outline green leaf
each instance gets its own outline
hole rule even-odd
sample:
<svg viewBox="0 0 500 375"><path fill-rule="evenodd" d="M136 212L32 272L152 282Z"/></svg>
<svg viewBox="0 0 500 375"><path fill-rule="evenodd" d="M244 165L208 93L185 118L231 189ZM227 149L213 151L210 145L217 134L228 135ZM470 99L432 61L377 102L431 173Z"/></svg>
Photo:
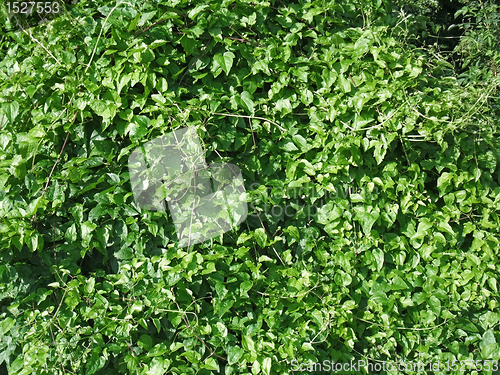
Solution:
<svg viewBox="0 0 500 375"><path fill-rule="evenodd" d="M13 102L2 103L2 114L5 114L5 116L9 122L9 123L13 125L16 118L17 118L19 111L19 103L16 101L11 101ZM0 115L0 122L3 116Z"/></svg>
<svg viewBox="0 0 500 375"><path fill-rule="evenodd" d="M191 55L193 51L197 44L197 42L196 40L185 36L181 39L181 43L183 47L187 54L187 55Z"/></svg>
<svg viewBox="0 0 500 375"><path fill-rule="evenodd" d="M275 107L277 111L281 112L281 115L285 115L292 112L293 110L289 99L285 99L281 98L277 100L276 103Z"/></svg>
<svg viewBox="0 0 500 375"><path fill-rule="evenodd" d="M66 230L65 235L66 240L71 243L76 241L77 237L77 233L76 224L74 223Z"/></svg>
<svg viewBox="0 0 500 375"><path fill-rule="evenodd" d="M443 172L437 181L437 185L439 192L439 196L442 197L445 193L449 191L449 187L453 180L454 176L454 174L446 172Z"/></svg>
<svg viewBox="0 0 500 375"><path fill-rule="evenodd" d="M256 240L258 245L262 248L266 247L267 239L267 235L264 229L262 228L257 228L255 231L254 236Z"/></svg>
<svg viewBox="0 0 500 375"><path fill-rule="evenodd" d="M474 174L475 182L479 181L480 178L482 173L480 169L478 168L477 168L474 170Z"/></svg>
<svg viewBox="0 0 500 375"><path fill-rule="evenodd" d="M299 150L292 141L288 140L284 140L279 143L279 147L284 150L288 152L292 152L297 151Z"/></svg>
<svg viewBox="0 0 500 375"><path fill-rule="evenodd" d="M217 362L214 358L210 357L211 358L207 358L204 365L204 368L208 370L213 370L219 372L219 366Z"/></svg>
<svg viewBox="0 0 500 375"><path fill-rule="evenodd" d="M361 37L356 41L354 45L354 49L355 55L359 57L367 53L369 49L373 42L372 40L364 37Z"/></svg>
<svg viewBox="0 0 500 375"><path fill-rule="evenodd" d="M242 233L239 237L237 241L237 245L240 245L253 238L254 237L250 234L246 233Z"/></svg>
<svg viewBox="0 0 500 375"><path fill-rule="evenodd" d="M132 249L128 247L125 247L114 254L117 259L120 260L129 260L133 258L134 257L134 253Z"/></svg>
<svg viewBox="0 0 500 375"><path fill-rule="evenodd" d="M84 293L88 295L93 293L94 291L95 283L95 279L94 277L90 277L84 287Z"/></svg>
<svg viewBox="0 0 500 375"><path fill-rule="evenodd" d="M24 364L24 362L23 355L20 355L13 361L9 369L9 373L18 373L19 370L21 370Z"/></svg>
<svg viewBox="0 0 500 375"><path fill-rule="evenodd" d="M438 317L441 313L441 301L435 296L430 296L428 300L428 303L433 313L437 315Z"/></svg>
<svg viewBox="0 0 500 375"><path fill-rule="evenodd" d="M243 91L240 96L241 101L241 105L250 115L254 115L254 105L251 94L249 92L245 91Z"/></svg>
<svg viewBox="0 0 500 375"><path fill-rule="evenodd" d="M309 68L306 66L302 66L295 69L292 69L291 73L296 76L299 80L305 83L307 82L308 78L308 72Z"/></svg>
<svg viewBox="0 0 500 375"><path fill-rule="evenodd" d="M152 349L148 351L147 356L150 357L161 356L165 353L169 351L169 348L165 343L161 342L157 344L152 348ZM171 348L170 351L174 352L175 350Z"/></svg>
<svg viewBox="0 0 500 375"><path fill-rule="evenodd" d="M156 103L164 105L167 101L166 100L161 94L155 94L151 95L151 97Z"/></svg>
<svg viewBox="0 0 500 375"><path fill-rule="evenodd" d="M206 8L209 6L206 4L196 5L192 10L191 9L188 13L188 17L191 19L193 19L201 12Z"/></svg>
<svg viewBox="0 0 500 375"><path fill-rule="evenodd" d="M171 361L167 359L164 359L160 357L154 357L152 361L151 360L150 368L146 375L163 375L168 372L167 371L167 370L170 365Z"/></svg>
<svg viewBox="0 0 500 375"><path fill-rule="evenodd" d="M351 90L351 84L349 80L345 78L343 74L341 74L339 78L340 78L340 87L343 93L349 93Z"/></svg>
<svg viewBox="0 0 500 375"><path fill-rule="evenodd" d="M352 277L348 274L344 272L340 271L335 274L334 279L335 283L340 286L347 286L351 284L352 282Z"/></svg>
<svg viewBox="0 0 500 375"><path fill-rule="evenodd" d="M149 335L146 334L142 334L139 339L137 344L145 350L148 351L153 347L154 341L153 343L153 338Z"/></svg>
<svg viewBox="0 0 500 375"><path fill-rule="evenodd" d="M363 231L366 236L369 236L373 225L380 216L380 211L377 206L374 210L372 206L364 206L358 207L357 205L354 209L356 213L356 220L360 222Z"/></svg>
<svg viewBox="0 0 500 375"><path fill-rule="evenodd" d="M97 227L97 225L89 221L85 221L81 226L82 246L85 248L89 246L91 238L92 238L92 233Z"/></svg>
<svg viewBox="0 0 500 375"><path fill-rule="evenodd" d="M481 348L487 345L495 344L496 342L496 340L494 332L490 329L484 333L483 337L479 345Z"/></svg>
<svg viewBox="0 0 500 375"><path fill-rule="evenodd" d="M244 351L242 348L235 346L233 346L229 348L227 352L228 358L228 364L230 365L235 364L239 362L244 353Z"/></svg>
<svg viewBox="0 0 500 375"><path fill-rule="evenodd" d="M240 286L240 295L243 296L248 296L247 292L252 288L253 284L251 281L244 281Z"/></svg>
<svg viewBox="0 0 500 375"><path fill-rule="evenodd" d="M97 115L102 117L105 118L110 118L112 114L111 111L110 107L106 104L104 100L100 100L98 99L91 102L90 101L90 106Z"/></svg>
<svg viewBox="0 0 500 375"><path fill-rule="evenodd" d="M76 58L75 55L68 51L62 51L62 60L64 64L70 65L76 62Z"/></svg>
<svg viewBox="0 0 500 375"><path fill-rule="evenodd" d="M28 247L32 253L38 249L43 249L44 240L42 235L41 237L41 235L37 233L33 233L29 238L28 242L27 243Z"/></svg>
<svg viewBox="0 0 500 375"><path fill-rule="evenodd" d="M145 12L141 15L139 20L137 24L140 27L144 26L147 22L153 18L157 13L156 9L155 11Z"/></svg>
<svg viewBox="0 0 500 375"><path fill-rule="evenodd" d="M289 232L291 236L297 240L301 239L300 238L300 233L297 227L293 226L288 226L287 228L288 234Z"/></svg>
<svg viewBox="0 0 500 375"><path fill-rule="evenodd" d="M11 317L6 317L0 324L0 334L3 335L10 331L10 330L14 325L16 321L16 320Z"/></svg>
<svg viewBox="0 0 500 375"><path fill-rule="evenodd" d="M92 375L96 373L103 368L106 363L106 359L99 353L94 352L91 357L87 360L86 366L87 372L86 370L86 374ZM102 348L98 347L100 353L101 349Z"/></svg>
<svg viewBox="0 0 500 375"><path fill-rule="evenodd" d="M408 289L408 286L404 280L399 276L396 276L392 279L391 284L391 290L397 290Z"/></svg>
<svg viewBox="0 0 500 375"><path fill-rule="evenodd" d="M215 54L214 59L215 62L221 67L224 72L228 75L230 70L231 70L235 56L232 52L225 52L223 55L219 53Z"/></svg>
<svg viewBox="0 0 500 375"><path fill-rule="evenodd" d="M453 236L455 235L455 234L452 228L449 224L448 222L444 221L440 221L438 224L437 228Z"/></svg>
<svg viewBox="0 0 500 375"><path fill-rule="evenodd" d="M254 341L251 336L247 335L243 335L242 338L243 338L242 343L243 347L246 351L253 352L251 353L255 352L255 345Z"/></svg>
<svg viewBox="0 0 500 375"><path fill-rule="evenodd" d="M380 249L374 249L372 252L375 258L377 266L377 271L379 271L382 269L384 262L384 252Z"/></svg>
<svg viewBox="0 0 500 375"><path fill-rule="evenodd" d="M66 297L64 301L68 307L72 310L79 304L81 300L80 295L77 289L71 289L66 293Z"/></svg>
<svg viewBox="0 0 500 375"><path fill-rule="evenodd" d="M301 102L305 105L307 106L312 103L314 99L314 95L310 90L306 89L305 90L301 92Z"/></svg>
<svg viewBox="0 0 500 375"><path fill-rule="evenodd" d="M297 134L292 136L293 141L300 147L302 151L307 151L309 150L309 146L306 139L299 134Z"/></svg>
<svg viewBox="0 0 500 375"><path fill-rule="evenodd" d="M270 357L266 357L262 362L262 370L265 375L269 375L271 374L272 360Z"/></svg>

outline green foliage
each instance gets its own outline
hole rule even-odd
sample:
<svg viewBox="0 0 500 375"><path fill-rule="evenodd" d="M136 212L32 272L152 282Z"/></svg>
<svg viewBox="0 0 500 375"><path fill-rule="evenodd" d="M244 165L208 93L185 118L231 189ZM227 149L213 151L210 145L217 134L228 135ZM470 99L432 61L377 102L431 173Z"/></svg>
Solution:
<svg viewBox="0 0 500 375"><path fill-rule="evenodd" d="M497 86L498 41L493 26L497 7L480 8L481 27L468 27L457 49L464 63L457 69L433 47L414 48L412 30L385 1L241 1L99 2L81 1L73 5L68 14L31 30L4 33L0 42L0 360L11 374L250 374L292 374L291 362L349 361L353 359L399 362L420 361L426 363L499 359L498 267L500 197ZM127 161L132 150L161 135L184 126L195 126L204 144L207 162L230 162L241 168L249 198L250 216L239 227L217 239L184 249L177 246L174 225L167 214L140 210L133 199Z"/></svg>

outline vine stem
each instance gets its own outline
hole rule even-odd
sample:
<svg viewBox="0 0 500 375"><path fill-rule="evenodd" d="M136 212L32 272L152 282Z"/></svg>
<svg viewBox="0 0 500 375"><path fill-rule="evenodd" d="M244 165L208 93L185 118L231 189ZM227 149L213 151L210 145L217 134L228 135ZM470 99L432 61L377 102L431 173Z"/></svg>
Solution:
<svg viewBox="0 0 500 375"><path fill-rule="evenodd" d="M93 50L90 60L84 72L84 74L86 73L91 64L95 54L99 41L102 35L104 29L107 23L110 16L119 5L126 4L132 7L133 9L133 7L130 3L126 2L118 2L113 8L110 12L106 18L104 23L101 29L98 37Z"/></svg>
<svg viewBox="0 0 500 375"><path fill-rule="evenodd" d="M43 198L45 194L49 184L52 175L55 169L55 168L59 161L61 157L68 139L69 137L70 132L68 131L64 142L60 152L52 168L45 186L43 191L42 194L41 198ZM32 217L30 225L31 224L32 224L36 217L36 209L35 207L35 212ZM78 110L75 115L71 125L73 125L76 120L78 114Z"/></svg>
<svg viewBox="0 0 500 375"><path fill-rule="evenodd" d="M284 132L286 132L286 130L278 124L268 119L262 117L254 116L242 115L238 115L226 113L212 113L212 115L219 115L233 117L245 118L252 119L259 119L265 121L267 121L276 126L281 130Z"/></svg>
<svg viewBox="0 0 500 375"><path fill-rule="evenodd" d="M24 29L20 23L18 23L18 24L24 33L37 43L58 63L58 65L62 65L60 61L46 48L43 44L34 37L33 37L31 33L29 33Z"/></svg>

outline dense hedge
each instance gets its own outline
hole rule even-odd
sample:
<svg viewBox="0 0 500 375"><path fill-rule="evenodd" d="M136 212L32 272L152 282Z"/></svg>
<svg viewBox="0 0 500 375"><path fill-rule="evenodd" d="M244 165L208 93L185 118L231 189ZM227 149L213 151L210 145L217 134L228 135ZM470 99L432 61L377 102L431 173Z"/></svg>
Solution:
<svg viewBox="0 0 500 375"><path fill-rule="evenodd" d="M24 32L8 28L0 41L0 306L0 362L10 374L211 374L293 374L298 363L368 361L374 363L447 362L500 359L498 297L500 198L497 85L498 35L492 23L499 13L497 7L479 8L483 18L476 27L465 27L455 50L460 62L453 66L435 45L414 45L422 26L383 0L311 1L147 1L130 0L122 3L83 1L68 7L69 14ZM195 126L205 148L207 162L228 162L241 168L247 191L249 215L241 225L219 238L187 248L178 247L173 223L167 214L141 210L134 201L127 166L129 153L149 140L184 126ZM443 368L433 373L457 373Z"/></svg>

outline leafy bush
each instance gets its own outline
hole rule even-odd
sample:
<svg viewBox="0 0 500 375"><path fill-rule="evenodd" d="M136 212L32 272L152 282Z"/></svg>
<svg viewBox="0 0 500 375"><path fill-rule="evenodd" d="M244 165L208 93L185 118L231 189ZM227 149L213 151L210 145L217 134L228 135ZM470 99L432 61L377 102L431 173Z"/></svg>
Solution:
<svg viewBox="0 0 500 375"><path fill-rule="evenodd" d="M499 359L498 269L500 189L497 123L485 111L499 82L490 69L487 91L479 82L468 85L436 50L407 46L400 32L404 24L394 15L392 3L379 1L279 1L167 2L130 0L122 3L81 1L69 7L69 14L27 31L10 31L1 38L0 135L0 304L0 359L10 374L165 374L253 373L292 374L294 363L353 360L440 363ZM183 249L177 245L174 225L167 214L141 210L133 200L127 162L129 153L149 140L185 126L195 126L206 150L207 162L230 162L242 168L251 213L245 222L220 238ZM477 51L460 44L468 66L481 67ZM485 31L477 28L462 41L480 38Z"/></svg>

